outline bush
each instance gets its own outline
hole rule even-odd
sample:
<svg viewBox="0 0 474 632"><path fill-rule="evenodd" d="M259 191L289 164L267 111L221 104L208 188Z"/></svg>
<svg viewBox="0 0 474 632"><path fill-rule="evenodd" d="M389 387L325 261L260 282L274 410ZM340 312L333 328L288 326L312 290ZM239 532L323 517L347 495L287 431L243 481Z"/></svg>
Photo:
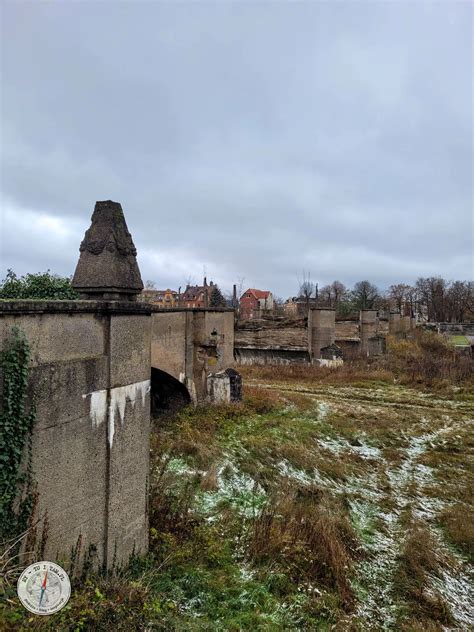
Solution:
<svg viewBox="0 0 474 632"><path fill-rule="evenodd" d="M71 279L57 275L51 274L49 270L44 273L28 274L19 278L10 268L0 287L0 299L40 299L47 300L74 299L78 298L78 294L71 286Z"/></svg>
<svg viewBox="0 0 474 632"><path fill-rule="evenodd" d="M390 336L387 339L387 360L388 366L402 381L410 383L422 383L431 386L437 382L445 381L457 384L461 383L471 375L472 365L470 358L459 355L452 345L450 345L444 337L434 332L421 330L417 330L414 339L396 339Z"/></svg>

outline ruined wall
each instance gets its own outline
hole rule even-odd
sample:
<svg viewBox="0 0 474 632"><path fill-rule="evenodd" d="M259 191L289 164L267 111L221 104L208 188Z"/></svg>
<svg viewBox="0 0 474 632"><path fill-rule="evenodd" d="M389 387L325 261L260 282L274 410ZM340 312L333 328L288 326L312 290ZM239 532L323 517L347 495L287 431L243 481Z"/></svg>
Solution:
<svg viewBox="0 0 474 632"><path fill-rule="evenodd" d="M335 340L346 339L354 339L359 338L359 320L344 320L340 321L335 321Z"/></svg>
<svg viewBox="0 0 474 632"><path fill-rule="evenodd" d="M392 335L396 335L400 332L401 328L400 322L401 318L401 316L399 312L390 312L389 317L389 333Z"/></svg>
<svg viewBox="0 0 474 632"><path fill-rule="evenodd" d="M301 364L306 364L310 363L310 355L308 350L303 349L299 350L295 349L277 349L265 348L263 349L255 348L235 347L235 358L237 363L243 365L278 365Z"/></svg>
<svg viewBox="0 0 474 632"><path fill-rule="evenodd" d="M235 359L238 364L282 364L307 363L310 356L310 344L308 327L304 326L303 322L298 326L285 323L268 321L260 326L237 328L235 334ZM376 317L376 313L371 311L369 315L370 322L362 324L360 320L339 320L332 324L332 315L330 327L326 327L325 343L321 342L324 347L333 343L342 349L344 358L353 359L361 355L361 328L365 332L365 354L374 355L379 355L384 348L384 342L376 336L387 334L389 324L387 320L379 321ZM321 310L329 314L331 310ZM369 343L371 337L377 338ZM322 328L326 325L321 323Z"/></svg>
<svg viewBox="0 0 474 632"><path fill-rule="evenodd" d="M377 330L378 335L387 335L389 332L389 319L387 318L379 318Z"/></svg>
<svg viewBox="0 0 474 632"><path fill-rule="evenodd" d="M452 334L462 334L472 336L474 336L474 322L468 323L448 323L445 322L441 323L437 323L437 327L440 332L448 332Z"/></svg>
<svg viewBox="0 0 474 632"><path fill-rule="evenodd" d="M274 327L272 328L250 329L237 329L235 333L235 348L246 348L293 349L307 349L307 331L305 327L292 327L278 328Z"/></svg>
<svg viewBox="0 0 474 632"><path fill-rule="evenodd" d="M405 334L409 333L412 328L412 324L411 323L412 319L409 315L407 316L402 316L400 320L400 330L399 328L400 333Z"/></svg>
<svg viewBox="0 0 474 632"><path fill-rule="evenodd" d="M208 396L207 377L209 373L218 372L229 367L234 361L234 310L217 309L186 309L154 310L152 316L151 357L151 365L168 373L186 385L194 403L206 400Z"/></svg>
<svg viewBox="0 0 474 632"><path fill-rule="evenodd" d="M47 513L48 529L45 556L52 559L67 557L81 535L83 551L91 544L97 547L99 562L111 566L114 555L118 563L127 561L132 551L146 551L148 542L147 507L147 485L149 454L150 314L145 305L88 301L17 301L0 303L0 348L4 345L14 325L25 333L31 348L31 385L35 395L37 418L32 437L32 466L39 493L38 516Z"/></svg>

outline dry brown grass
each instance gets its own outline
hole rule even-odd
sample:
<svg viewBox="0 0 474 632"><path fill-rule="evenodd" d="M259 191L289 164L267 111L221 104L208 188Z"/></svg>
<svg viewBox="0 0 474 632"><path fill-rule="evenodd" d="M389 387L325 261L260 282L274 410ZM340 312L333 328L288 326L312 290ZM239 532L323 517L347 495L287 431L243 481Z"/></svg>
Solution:
<svg viewBox="0 0 474 632"><path fill-rule="evenodd" d="M342 366L334 368L323 367L308 365L293 365L239 366L238 369L242 374L244 378L277 381L286 381L302 383L337 383L350 384L357 381L376 380L393 382L393 375L375 361L360 360L362 361L345 362Z"/></svg>
<svg viewBox="0 0 474 632"><path fill-rule="evenodd" d="M470 561L474 561L474 511L472 505L457 503L441 513L440 518L440 522L444 529L450 541L467 555Z"/></svg>
<svg viewBox="0 0 474 632"><path fill-rule="evenodd" d="M359 550L356 535L341 504L329 500L319 487L291 489L274 498L255 521L250 551L251 558L257 563L272 562L285 568L295 581L317 582L329 589L336 591L345 607L349 608L353 602L354 597L352 588L348 580L349 570Z"/></svg>
<svg viewBox="0 0 474 632"><path fill-rule="evenodd" d="M203 491L214 491L218 489L218 468L217 463L213 463L211 466L201 479L200 486Z"/></svg>
<svg viewBox="0 0 474 632"><path fill-rule="evenodd" d="M442 390L453 384L462 384L472 378L472 361L468 358L457 353L453 346L448 343L446 338L433 332L418 329L412 339L397 339L391 336L387 336L387 368L400 378L401 383L408 384L422 384Z"/></svg>
<svg viewBox="0 0 474 632"><path fill-rule="evenodd" d="M248 413L266 414L284 405L286 400L277 390L263 389L258 387L250 386L244 384L244 402L242 405Z"/></svg>
<svg viewBox="0 0 474 632"><path fill-rule="evenodd" d="M474 379L471 359L457 353L444 337L435 333L418 329L412 338L399 339L392 336L387 336L387 355L378 358L360 359L347 361L340 367L333 368L305 365L291 365L239 366L238 369L245 378L252 379L318 384L350 384L374 381L391 383L395 380L401 384L434 389L438 391L450 390L453 385L474 386Z"/></svg>
<svg viewBox="0 0 474 632"><path fill-rule="evenodd" d="M412 612L418 621L422 620L451 624L453 619L448 606L444 601L441 596L428 589L429 575L438 575L444 560L430 531L420 524L412 523L402 551L398 558L398 564L394 580L395 589L409 604Z"/></svg>

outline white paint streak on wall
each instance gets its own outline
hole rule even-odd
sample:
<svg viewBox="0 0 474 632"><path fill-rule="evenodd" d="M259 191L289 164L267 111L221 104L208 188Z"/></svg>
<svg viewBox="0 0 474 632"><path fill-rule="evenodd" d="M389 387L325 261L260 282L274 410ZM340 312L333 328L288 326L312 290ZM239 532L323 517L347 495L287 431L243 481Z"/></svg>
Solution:
<svg viewBox="0 0 474 632"><path fill-rule="evenodd" d="M146 395L150 389L150 380L144 380L146 381L134 383L120 387L113 388L110 392L109 419L109 445L112 448L115 431L115 415L118 410L121 425L123 426L125 415L126 400L130 401L134 408L138 394L140 394L143 407L145 404Z"/></svg>
<svg viewBox="0 0 474 632"><path fill-rule="evenodd" d="M97 428L104 422L106 414L107 408L107 390L101 390L93 392L82 395L83 399L90 397L90 416L92 423L93 428Z"/></svg>
<svg viewBox="0 0 474 632"><path fill-rule="evenodd" d="M109 443L112 448L113 439L115 432L115 416L117 411L119 415L122 426L124 422L126 401L130 401L133 407L138 396L141 396L142 406L145 406L146 395L150 389L150 379L145 381L114 388L110 390L109 420ZM100 390L82 395L83 399L90 397L90 417L93 428L97 428L104 422L107 412L107 390Z"/></svg>

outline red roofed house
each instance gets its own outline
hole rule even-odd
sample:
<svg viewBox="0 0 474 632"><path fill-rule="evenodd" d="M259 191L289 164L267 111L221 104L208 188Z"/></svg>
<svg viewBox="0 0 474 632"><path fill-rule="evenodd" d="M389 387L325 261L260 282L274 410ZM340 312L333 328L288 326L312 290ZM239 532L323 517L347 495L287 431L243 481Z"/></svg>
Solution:
<svg viewBox="0 0 474 632"><path fill-rule="evenodd" d="M273 311L273 297L271 291L264 291L256 289L249 289L240 297L240 318L245 320L259 317L264 312Z"/></svg>

